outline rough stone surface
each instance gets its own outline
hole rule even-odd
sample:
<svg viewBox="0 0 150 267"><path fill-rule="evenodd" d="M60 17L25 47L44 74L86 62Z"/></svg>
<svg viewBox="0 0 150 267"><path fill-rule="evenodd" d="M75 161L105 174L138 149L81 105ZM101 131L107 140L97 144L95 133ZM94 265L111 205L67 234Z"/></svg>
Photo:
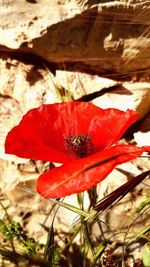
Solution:
<svg viewBox="0 0 150 267"><path fill-rule="evenodd" d="M6 1L2 1L0 12L0 37L1 50L9 50L18 49L16 51L25 52L28 57L28 51L50 61L61 62L82 62L84 66L88 66L88 71L94 71L108 74L108 71L123 74L138 70L144 70L150 68L150 41L149 34L150 12L150 2L145 0L141 1L128 0L124 1L102 1L102 4L97 1L57 1L41 0L34 4L27 1L13 0Z"/></svg>
<svg viewBox="0 0 150 267"><path fill-rule="evenodd" d="M101 97L96 98L93 102L95 104L100 106L104 108L112 107L120 109L125 111L127 108L135 110L139 112L139 115L138 120L142 119L149 111L150 109L150 83L144 83L136 82L138 83L127 82L123 82L121 87L117 89L112 92L109 92Z"/></svg>

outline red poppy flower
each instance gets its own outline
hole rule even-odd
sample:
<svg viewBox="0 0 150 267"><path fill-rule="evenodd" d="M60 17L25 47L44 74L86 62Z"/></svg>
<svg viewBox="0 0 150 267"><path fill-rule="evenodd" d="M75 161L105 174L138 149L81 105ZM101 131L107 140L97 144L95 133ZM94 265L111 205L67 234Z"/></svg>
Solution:
<svg viewBox="0 0 150 267"><path fill-rule="evenodd" d="M139 156L143 151L147 151L150 147L144 148L146 149L128 145L119 145L111 147L122 135L126 130L137 118L137 112L130 110L125 112L111 108L105 110L95 106L91 103L77 102L70 102L66 103L62 103L43 105L39 108L35 108L27 112L23 117L20 123L8 133L5 144L5 153L14 154L21 157L56 162L64 163L62 167L55 168L46 173L42 174L39 178L37 184L37 189L40 194L48 198L57 198L86 190L95 185L106 177L116 165L130 160Z"/></svg>

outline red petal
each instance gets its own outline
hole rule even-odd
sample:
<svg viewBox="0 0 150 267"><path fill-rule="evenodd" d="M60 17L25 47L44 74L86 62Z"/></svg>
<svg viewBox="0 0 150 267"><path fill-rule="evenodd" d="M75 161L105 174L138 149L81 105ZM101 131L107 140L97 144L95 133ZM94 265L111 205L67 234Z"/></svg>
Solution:
<svg viewBox="0 0 150 267"><path fill-rule="evenodd" d="M125 131L135 120L137 116L137 112L131 111L124 112L116 109L108 109L104 110L95 106L91 103L77 102L69 102L67 103L62 103L43 105L39 108L35 108L27 112L23 117L20 123L10 131L6 139L5 148L6 153L13 154L21 157L51 161L64 163L70 160L66 150L64 139L68 137L69 134L76 136L81 134L88 133L92 135L92 139L95 146L96 147L95 152L111 145L118 140Z"/></svg>
<svg viewBox="0 0 150 267"><path fill-rule="evenodd" d="M150 146L145 146L141 147L143 148L145 152L149 152L150 154Z"/></svg>
<svg viewBox="0 0 150 267"><path fill-rule="evenodd" d="M8 133L5 144L5 152L10 154L14 154L21 157L28 158L44 160L56 162L66 162L70 159L67 153L64 140L70 133L74 136L84 133L87 133L88 131L90 121L93 115L99 111L100 109L91 103L73 102L68 102L64 103L59 103L55 104L43 105L39 108L35 108L27 112L23 117L19 125L15 127Z"/></svg>
<svg viewBox="0 0 150 267"><path fill-rule="evenodd" d="M109 147L113 144L120 139L120 138L124 133L130 126L130 125L134 123L138 115L137 111L127 110L126 112L116 109L110 108L105 110L101 109L100 108L98 116L94 116L90 124L89 132L92 136L92 138L93 142L97 149L95 150L98 151Z"/></svg>
<svg viewBox="0 0 150 267"><path fill-rule="evenodd" d="M6 138L5 145L5 152L10 154L14 154L21 157L48 161L65 162L69 160L69 157L65 153L63 145L63 140L60 133L57 133L57 128L54 132L54 121L58 116L57 112L54 109L53 105L46 105L36 108L29 111L24 115L20 123L11 130L8 134Z"/></svg>
<svg viewBox="0 0 150 267"><path fill-rule="evenodd" d="M38 180L37 185L37 190L40 194L46 198L60 198L72 194L82 192L89 189L97 184L101 181L114 169L116 165L129 161L141 155L144 150L145 149L130 145L117 145L93 155L79 160L75 160L69 163L57 168L55 168L41 175Z"/></svg>

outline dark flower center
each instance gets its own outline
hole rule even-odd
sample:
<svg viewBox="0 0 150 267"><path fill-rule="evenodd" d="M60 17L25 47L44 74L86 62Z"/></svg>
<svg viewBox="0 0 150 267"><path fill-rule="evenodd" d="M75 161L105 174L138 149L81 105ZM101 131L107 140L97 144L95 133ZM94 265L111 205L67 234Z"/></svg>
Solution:
<svg viewBox="0 0 150 267"><path fill-rule="evenodd" d="M76 136L71 135L73 134L69 134L68 138L65 139L65 142L68 154L72 157L79 158L83 158L89 155L93 152L94 146L92 142L92 138L91 135L87 134L83 134Z"/></svg>

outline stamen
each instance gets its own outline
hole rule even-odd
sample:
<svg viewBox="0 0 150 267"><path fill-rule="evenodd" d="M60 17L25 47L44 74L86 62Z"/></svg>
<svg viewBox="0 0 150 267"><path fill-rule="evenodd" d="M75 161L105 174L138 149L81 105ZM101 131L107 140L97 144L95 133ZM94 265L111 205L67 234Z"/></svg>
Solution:
<svg viewBox="0 0 150 267"><path fill-rule="evenodd" d="M83 134L76 136L71 135L73 134L69 134L68 138L65 139L65 142L68 154L72 157L77 158L83 158L91 154L92 154L94 147L93 142L92 144L92 139L91 135L87 134Z"/></svg>

